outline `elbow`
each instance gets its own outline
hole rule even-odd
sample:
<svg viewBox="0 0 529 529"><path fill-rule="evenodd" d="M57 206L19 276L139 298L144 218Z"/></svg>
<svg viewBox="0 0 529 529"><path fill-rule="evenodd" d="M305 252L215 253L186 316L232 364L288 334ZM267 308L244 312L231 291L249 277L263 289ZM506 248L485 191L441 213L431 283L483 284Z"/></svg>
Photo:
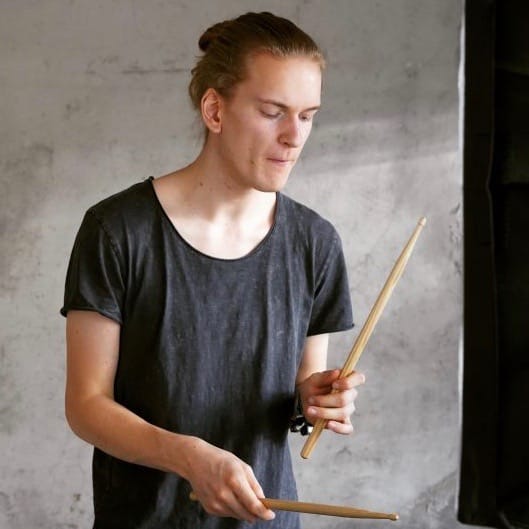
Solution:
<svg viewBox="0 0 529 529"><path fill-rule="evenodd" d="M84 410L81 402L70 395L66 392L64 409L65 417L68 425L74 434L84 440L85 440L83 424L83 417L86 417L86 410Z"/></svg>
<svg viewBox="0 0 529 529"><path fill-rule="evenodd" d="M84 441L95 446L99 446L100 438L104 422L102 419L108 409L106 402L106 397L97 394L93 395L80 395L74 391L70 393L67 391L65 397L65 417L68 424L73 433Z"/></svg>
<svg viewBox="0 0 529 529"><path fill-rule="evenodd" d="M67 394L65 398L64 411L65 417L68 425L74 434L78 435L77 428L76 414L70 398L69 399Z"/></svg>

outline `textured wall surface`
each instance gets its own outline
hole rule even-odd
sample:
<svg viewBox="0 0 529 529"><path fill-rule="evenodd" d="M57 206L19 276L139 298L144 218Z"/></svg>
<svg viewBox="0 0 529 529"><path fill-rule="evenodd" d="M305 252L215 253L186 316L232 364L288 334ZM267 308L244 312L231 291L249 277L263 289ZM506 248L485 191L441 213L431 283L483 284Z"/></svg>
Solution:
<svg viewBox="0 0 529 529"><path fill-rule="evenodd" d="M100 199L150 175L164 174L192 160L200 146L199 131L185 93L199 33L212 22L250 10L270 10L292 18L316 38L329 55L323 102L311 139L285 191L333 220L342 235L351 283L357 329L331 339L330 365L341 366L397 255L422 214L429 222L359 364L369 377L358 398L353 437L323 435L310 461L299 458L300 439L291 438L301 499L401 512L400 528L454 528L458 459L458 350L461 316L461 168L458 135L458 77L461 0L274 0L270 1L98 0L22 0L2 3L0 22L0 174L2 191L0 195L0 346L0 529L71 529L91 527L90 448L68 430L63 414L64 358L64 320L58 316L69 250L85 209ZM387 522L352 522L343 519L305 516L304 528L378 527Z"/></svg>

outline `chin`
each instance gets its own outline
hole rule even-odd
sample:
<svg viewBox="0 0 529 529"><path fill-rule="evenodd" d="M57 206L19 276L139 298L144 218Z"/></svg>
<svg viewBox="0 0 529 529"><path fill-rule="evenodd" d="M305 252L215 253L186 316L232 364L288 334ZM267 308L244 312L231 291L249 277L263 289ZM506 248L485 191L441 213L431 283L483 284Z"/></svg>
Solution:
<svg viewBox="0 0 529 529"><path fill-rule="evenodd" d="M281 191L286 185L288 181L290 174L290 170L286 171L275 171L271 173L266 174L265 176L259 183L263 191L274 192Z"/></svg>
<svg viewBox="0 0 529 529"><path fill-rule="evenodd" d="M286 185L288 181L288 177L270 179L269 180L256 186L255 188L263 192L277 192L282 190Z"/></svg>

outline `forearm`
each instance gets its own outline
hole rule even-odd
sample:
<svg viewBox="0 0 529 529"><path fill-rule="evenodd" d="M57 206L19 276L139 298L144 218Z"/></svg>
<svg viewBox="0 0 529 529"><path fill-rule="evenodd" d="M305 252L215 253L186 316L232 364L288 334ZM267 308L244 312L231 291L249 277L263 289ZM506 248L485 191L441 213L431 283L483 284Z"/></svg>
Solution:
<svg viewBox="0 0 529 529"><path fill-rule="evenodd" d="M109 454L126 461L177 474L188 480L207 512L221 516L231 516L253 522L258 518L271 520L275 515L257 499L264 494L250 467L232 454L216 447L196 437L173 433L150 424L107 396L97 395L74 405L66 399L66 411L68 421L72 429L78 436Z"/></svg>
<svg viewBox="0 0 529 529"><path fill-rule="evenodd" d="M66 389L66 416L73 431L84 440L111 455L125 461L177 474L188 481L202 503L207 512L221 516L230 516L251 521L257 518L272 519L274 515L259 500L264 494L250 467L233 454L197 438L168 431L151 424L115 401L113 391L119 358L120 327L116 322L94 312L86 311L69 311L67 323L67 351L68 355Z"/></svg>
<svg viewBox="0 0 529 529"><path fill-rule="evenodd" d="M329 338L328 334L307 336L302 353L302 358L296 378L296 388L313 374L317 372L320 372L326 369Z"/></svg>
<svg viewBox="0 0 529 529"><path fill-rule="evenodd" d="M66 414L69 425L80 438L109 454L125 461L154 468L168 472L173 472L189 480L191 466L196 452L205 443L198 438L168 431L151 424L105 395L96 395L75 403L66 397Z"/></svg>

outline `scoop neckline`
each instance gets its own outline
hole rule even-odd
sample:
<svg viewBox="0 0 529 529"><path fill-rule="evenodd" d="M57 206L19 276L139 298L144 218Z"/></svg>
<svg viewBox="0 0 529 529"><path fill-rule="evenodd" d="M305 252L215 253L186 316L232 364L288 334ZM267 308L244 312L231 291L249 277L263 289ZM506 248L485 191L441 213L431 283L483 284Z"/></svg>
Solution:
<svg viewBox="0 0 529 529"><path fill-rule="evenodd" d="M267 233L259 243L249 252L239 257L231 258L222 258L207 254L199 250L183 237L171 220L160 201L153 184L154 180L154 176L149 176L147 183L152 193L153 198L162 216L169 225L170 228L176 236L186 247L199 256L208 260L220 262L233 263L248 260L260 251L268 242L275 231L282 208L282 195L278 190L276 193L276 199L273 223Z"/></svg>

